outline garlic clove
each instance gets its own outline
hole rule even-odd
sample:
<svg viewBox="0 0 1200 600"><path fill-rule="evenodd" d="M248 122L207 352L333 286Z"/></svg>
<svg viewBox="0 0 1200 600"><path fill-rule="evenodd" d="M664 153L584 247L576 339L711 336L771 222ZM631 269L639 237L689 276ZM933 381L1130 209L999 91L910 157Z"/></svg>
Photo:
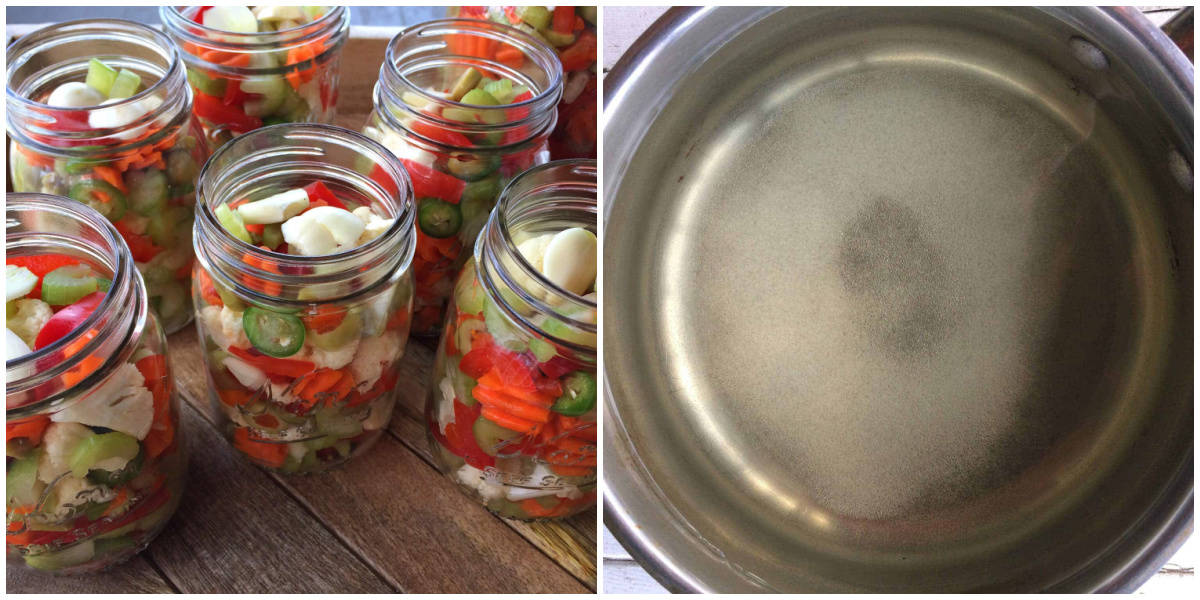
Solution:
<svg viewBox="0 0 1200 600"><path fill-rule="evenodd" d="M303 212L309 205L308 193L302 188L296 188L256 201L240 205L237 210L245 223L256 224L269 224L280 223Z"/></svg>

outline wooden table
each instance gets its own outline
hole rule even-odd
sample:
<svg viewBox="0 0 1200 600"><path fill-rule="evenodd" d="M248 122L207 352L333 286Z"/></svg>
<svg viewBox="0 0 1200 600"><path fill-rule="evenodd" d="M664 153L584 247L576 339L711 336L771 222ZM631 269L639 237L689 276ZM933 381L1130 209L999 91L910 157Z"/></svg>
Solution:
<svg viewBox="0 0 1200 600"><path fill-rule="evenodd" d="M319 475L288 477L265 472L241 459L216 429L217 413L209 403L202 357L194 325L168 338L170 360L181 397L182 430L191 459L183 503L163 533L139 556L105 574L77 577L53 577L21 568L7 569L7 592L72 593L182 592L187 593L343 593L366 592L483 593L587 593L596 589L597 512L592 510L561 522L523 523L498 518L467 497L433 467L423 424L424 404L435 347L411 339L404 357L396 410L387 432L369 452L337 470ZM338 124L359 131L371 106L371 93L387 41L399 30L395 28L355 27L343 55ZM9 27L9 39L38 26Z"/></svg>
<svg viewBox="0 0 1200 600"><path fill-rule="evenodd" d="M612 68L623 54L644 30L666 11L668 7L607 7L602 11L603 27L603 42L602 65L605 73ZM668 593L666 589L645 572L605 527L603 532L604 592L614 594ZM1194 569L1196 562L1195 538L1187 542L1165 566L1140 589L1138 593L1182 592L1194 585ZM1148 6L1140 8L1156 24L1163 25L1180 7Z"/></svg>

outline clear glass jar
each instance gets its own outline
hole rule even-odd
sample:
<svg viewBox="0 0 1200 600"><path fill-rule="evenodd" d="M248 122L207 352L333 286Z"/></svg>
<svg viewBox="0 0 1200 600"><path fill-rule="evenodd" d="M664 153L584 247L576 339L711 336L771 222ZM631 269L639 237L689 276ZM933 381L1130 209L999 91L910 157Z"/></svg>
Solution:
<svg viewBox="0 0 1200 600"><path fill-rule="evenodd" d="M7 130L10 137L10 174L14 190L67 196L95 208L114 224L125 240L149 290L150 300L168 334L185 327L192 314L187 295L193 256L189 239L193 217L195 177L209 153L198 123L191 115L192 100L177 49L165 35L148 27L128 21L99 19L69 22L34 31L13 43L7 50ZM42 104L60 84L85 81L93 57L115 69L127 69L139 76L144 90L127 99L93 107L61 108Z"/></svg>
<svg viewBox="0 0 1200 600"><path fill-rule="evenodd" d="M595 505L596 476L596 292L580 296L551 283L518 251L518 245L536 236L578 227L596 232L596 173L594 160L554 161L527 171L508 184L475 245L473 262L465 267L455 287L437 354L426 414L435 462L460 488L502 517L527 520L567 517Z"/></svg>
<svg viewBox="0 0 1200 600"><path fill-rule="evenodd" d="M260 129L232 140L217 151L201 172L195 239L197 262L193 292L199 335L204 344L211 399L225 420L224 426L235 448L258 465L285 473L317 472L341 463L366 450L383 433L393 410L399 363L405 348L411 316L412 284L410 265L415 249L412 186L402 166L386 149L358 133L332 126L312 124L284 124ZM347 207L370 206L375 213L396 220L380 237L344 252L321 256L283 254L249 244L229 233L215 216L215 207L240 199L256 200L316 182L321 182ZM275 344L282 335L288 339L286 348Z"/></svg>
<svg viewBox="0 0 1200 600"><path fill-rule="evenodd" d="M69 199L39 194L7 194L6 262L39 273L49 264L84 264L111 282L99 305L82 300L59 310L48 323L50 307L35 298L14 299L6 305L8 333L6 371L6 440L7 552L10 568L17 564L58 573L91 572L121 562L144 548L161 530L179 505L187 469L183 443L179 431L179 408L167 360L164 334L149 306L146 289L117 230L97 212ZM13 335L29 340L30 353L14 352ZM43 337L57 328L65 335L58 339Z"/></svg>
<svg viewBox="0 0 1200 600"><path fill-rule="evenodd" d="M573 158L596 158L598 69L597 62L598 39L596 34L597 6L454 6L449 8L450 17L483 19L514 26L529 34L542 39L556 48L564 70L564 91L558 107L558 123L550 138L550 157L554 160Z"/></svg>
<svg viewBox="0 0 1200 600"><path fill-rule="evenodd" d="M264 126L292 122L332 123L336 111L340 54L349 34L350 12L344 7L286 7L290 9L322 9L324 13L308 23L276 31L237 33L207 27L199 22L210 7L188 6L162 6L159 13L165 29L180 47L187 67L187 76L195 95L195 110L214 149L235 136Z"/></svg>
<svg viewBox="0 0 1200 600"><path fill-rule="evenodd" d="M363 131L398 156L411 175L419 209L417 252L413 266L416 285L413 332L418 335L434 336L441 325L445 303L451 294L454 281L501 190L516 175L549 159L547 140L556 123L556 105L562 93L562 69L552 47L514 28L486 21L450 19L426 22L406 29L389 43L374 94L374 109ZM488 80L507 80L514 85L505 92L507 103L486 107L452 100L470 69L480 74L475 87Z"/></svg>

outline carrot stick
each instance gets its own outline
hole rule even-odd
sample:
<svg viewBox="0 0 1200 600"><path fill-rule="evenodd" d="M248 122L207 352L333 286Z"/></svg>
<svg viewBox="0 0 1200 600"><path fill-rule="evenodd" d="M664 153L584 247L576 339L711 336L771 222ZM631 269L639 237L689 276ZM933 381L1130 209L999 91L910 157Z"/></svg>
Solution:
<svg viewBox="0 0 1200 600"><path fill-rule="evenodd" d="M481 415L497 424L505 428L522 433L531 433L537 430L537 424L517 417L512 416L493 407L485 405L481 411Z"/></svg>
<svg viewBox="0 0 1200 600"><path fill-rule="evenodd" d="M121 177L117 169L109 166L99 165L93 168L93 173L117 189L124 193L128 193L128 189Z"/></svg>

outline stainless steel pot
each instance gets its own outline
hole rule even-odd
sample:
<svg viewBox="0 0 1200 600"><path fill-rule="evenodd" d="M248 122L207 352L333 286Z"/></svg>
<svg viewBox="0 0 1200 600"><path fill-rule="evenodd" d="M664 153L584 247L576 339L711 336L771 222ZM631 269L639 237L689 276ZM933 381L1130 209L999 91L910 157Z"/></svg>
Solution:
<svg viewBox="0 0 1200 600"><path fill-rule="evenodd" d="M1165 561L1193 529L1193 70L1185 57L1136 10L1077 8L691 8L671 10L630 49L605 80L604 209L605 521L630 552L662 583L675 591L1110 591L1135 589Z"/></svg>

